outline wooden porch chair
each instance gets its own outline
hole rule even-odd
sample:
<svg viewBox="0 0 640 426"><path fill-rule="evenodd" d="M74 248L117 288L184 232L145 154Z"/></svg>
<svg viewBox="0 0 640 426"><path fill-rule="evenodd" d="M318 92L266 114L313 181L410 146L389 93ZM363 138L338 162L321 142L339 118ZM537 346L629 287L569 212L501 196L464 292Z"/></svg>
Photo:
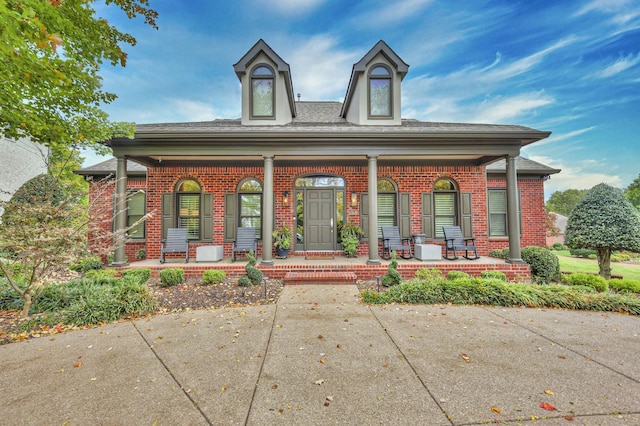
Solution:
<svg viewBox="0 0 640 426"><path fill-rule="evenodd" d="M233 242L232 255L231 259L233 263L235 260L235 252L246 252L253 251L257 257L257 252L256 229L253 227L238 227L236 234L236 238Z"/></svg>
<svg viewBox="0 0 640 426"><path fill-rule="evenodd" d="M382 252L382 257L385 258L385 252L386 254L386 259L391 259L391 251L399 251L403 253L400 256L404 259L411 259L413 256L409 238L401 238L398 226L381 226L383 245ZM408 250L408 256L404 253Z"/></svg>
<svg viewBox="0 0 640 426"><path fill-rule="evenodd" d="M465 255L463 257L469 260L474 260L479 258L475 244L475 238L464 238L460 226L442 226L446 244L445 251L445 258L449 260L459 259L455 251L465 251ZM473 252L475 257L469 257L469 251ZM453 251L453 257L449 257L449 251Z"/></svg>
<svg viewBox="0 0 640 426"><path fill-rule="evenodd" d="M189 242L187 236L188 228L169 228L167 231L167 236L166 240L163 240L161 249L160 264L165 263L165 253L185 253L186 257L186 264L189 260Z"/></svg>

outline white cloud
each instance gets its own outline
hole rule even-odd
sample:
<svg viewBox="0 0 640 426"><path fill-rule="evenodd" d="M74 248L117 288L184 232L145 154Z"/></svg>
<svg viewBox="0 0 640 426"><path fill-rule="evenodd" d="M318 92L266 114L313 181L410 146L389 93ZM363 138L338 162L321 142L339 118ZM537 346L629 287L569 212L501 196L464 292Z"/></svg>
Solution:
<svg viewBox="0 0 640 426"><path fill-rule="evenodd" d="M263 0L256 2L256 8L274 10L285 15L291 15L306 14L317 7L326 0Z"/></svg>
<svg viewBox="0 0 640 426"><path fill-rule="evenodd" d="M597 128L597 126L590 126L590 127L579 129L569 132L561 134L553 134L547 139L536 143L536 148L550 143L556 143L560 141L576 137L589 132Z"/></svg>
<svg viewBox="0 0 640 426"><path fill-rule="evenodd" d="M475 115L468 120L471 122L497 123L505 123L524 115L540 107L554 103L554 99L541 93L526 93L513 96L508 96L489 99L484 101L475 107L476 111Z"/></svg>
<svg viewBox="0 0 640 426"><path fill-rule="evenodd" d="M562 170L559 174L552 175L550 180L545 183L545 193L550 194L556 191L564 191L568 189L589 189L600 183L606 183L614 187L622 188L624 186L621 177L615 174L606 173L605 170L613 170L611 166L601 161L591 159L589 160L566 162L562 159L557 157L539 156L532 155L527 157L532 160Z"/></svg>
<svg viewBox="0 0 640 426"><path fill-rule="evenodd" d="M607 78L613 76L630 68L634 66L640 62L640 53L635 55L631 54L619 58L614 62L595 74L595 77L600 78Z"/></svg>
<svg viewBox="0 0 640 426"><path fill-rule="evenodd" d="M301 93L301 100L339 100L344 96L349 81L352 65L359 60L364 53L360 51L356 53L339 49L337 38L326 35L318 35L297 44L287 51L283 51L282 56L285 60L290 59L294 89L296 93Z"/></svg>
<svg viewBox="0 0 640 426"><path fill-rule="evenodd" d="M357 21L361 23L365 23L369 26L382 26L392 24L417 15L421 10L429 5L434 0L405 0L398 2L384 2L385 6L381 8L370 11L365 14L358 17ZM368 1L366 4L369 5Z"/></svg>

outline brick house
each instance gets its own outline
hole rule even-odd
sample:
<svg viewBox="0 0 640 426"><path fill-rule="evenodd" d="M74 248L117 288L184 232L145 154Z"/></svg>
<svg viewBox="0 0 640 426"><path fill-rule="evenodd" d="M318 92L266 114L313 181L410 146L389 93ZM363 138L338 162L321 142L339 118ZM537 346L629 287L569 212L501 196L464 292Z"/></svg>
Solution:
<svg viewBox="0 0 640 426"><path fill-rule="evenodd" d="M205 122L137 124L134 139L116 138L106 142L113 149L114 159L77 171L91 181L90 192L98 195L97 185L111 185L116 196L93 200L93 205L102 203L105 209L131 194L125 208L115 209L114 218L101 221L104 228L123 229L147 212L152 215L129 233L129 239L116 247L114 265L124 265L142 247L150 260L159 258L161 241L171 227L187 227L193 256L198 245L222 245L225 258L230 256L237 227L254 226L260 243L257 250L263 266L274 265L272 231L285 224L297 234L290 254L296 256L322 252L340 253L339 229L349 221L361 226L365 235L357 253L370 265L380 264L379 228L384 225L398 225L403 238L422 233L428 243L443 245L442 225L460 225L465 235L475 237L481 257L494 248L511 247L511 263L521 263L520 246L545 245L544 180L560 171L518 156L522 147L548 137L550 133L521 126L426 122L400 118L402 83L409 66L382 40L353 66L344 102L296 102L289 65L261 39L233 66L242 88L242 116L238 119L223 119ZM114 173L116 179L99 179Z"/></svg>

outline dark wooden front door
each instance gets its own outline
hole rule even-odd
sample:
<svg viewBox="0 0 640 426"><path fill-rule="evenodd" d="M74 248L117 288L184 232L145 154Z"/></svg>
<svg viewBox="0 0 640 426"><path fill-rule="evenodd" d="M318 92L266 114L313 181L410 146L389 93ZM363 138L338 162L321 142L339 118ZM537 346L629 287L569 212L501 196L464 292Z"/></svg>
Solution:
<svg viewBox="0 0 640 426"><path fill-rule="evenodd" d="M305 210L306 214L305 223L305 249L310 251L331 250L335 250L335 197L333 189L307 189L305 199Z"/></svg>

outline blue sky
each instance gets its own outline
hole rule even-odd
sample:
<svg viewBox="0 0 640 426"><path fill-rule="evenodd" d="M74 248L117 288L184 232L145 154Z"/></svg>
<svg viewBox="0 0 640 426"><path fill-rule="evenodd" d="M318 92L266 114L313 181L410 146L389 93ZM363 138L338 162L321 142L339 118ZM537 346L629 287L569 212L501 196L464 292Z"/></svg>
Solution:
<svg viewBox="0 0 640 426"><path fill-rule="evenodd" d="M403 82L402 117L430 121L518 124L553 132L551 137L523 150L522 155L563 171L545 183L547 196L557 190L589 188L601 182L624 189L640 172L640 4L635 0L565 0L487 1L411 0L403 1L283 0L191 1L151 0L151 7L159 12L158 31L126 18L119 10L101 9L97 13L137 38L138 45L128 48L128 65L125 69L103 65L103 87L120 97L105 108L112 120L142 123L207 120L240 117L240 86L232 66L261 37L291 66L294 91L301 94L301 100L343 100L352 66L381 38L411 67ZM95 156L87 156L86 165L99 161Z"/></svg>

